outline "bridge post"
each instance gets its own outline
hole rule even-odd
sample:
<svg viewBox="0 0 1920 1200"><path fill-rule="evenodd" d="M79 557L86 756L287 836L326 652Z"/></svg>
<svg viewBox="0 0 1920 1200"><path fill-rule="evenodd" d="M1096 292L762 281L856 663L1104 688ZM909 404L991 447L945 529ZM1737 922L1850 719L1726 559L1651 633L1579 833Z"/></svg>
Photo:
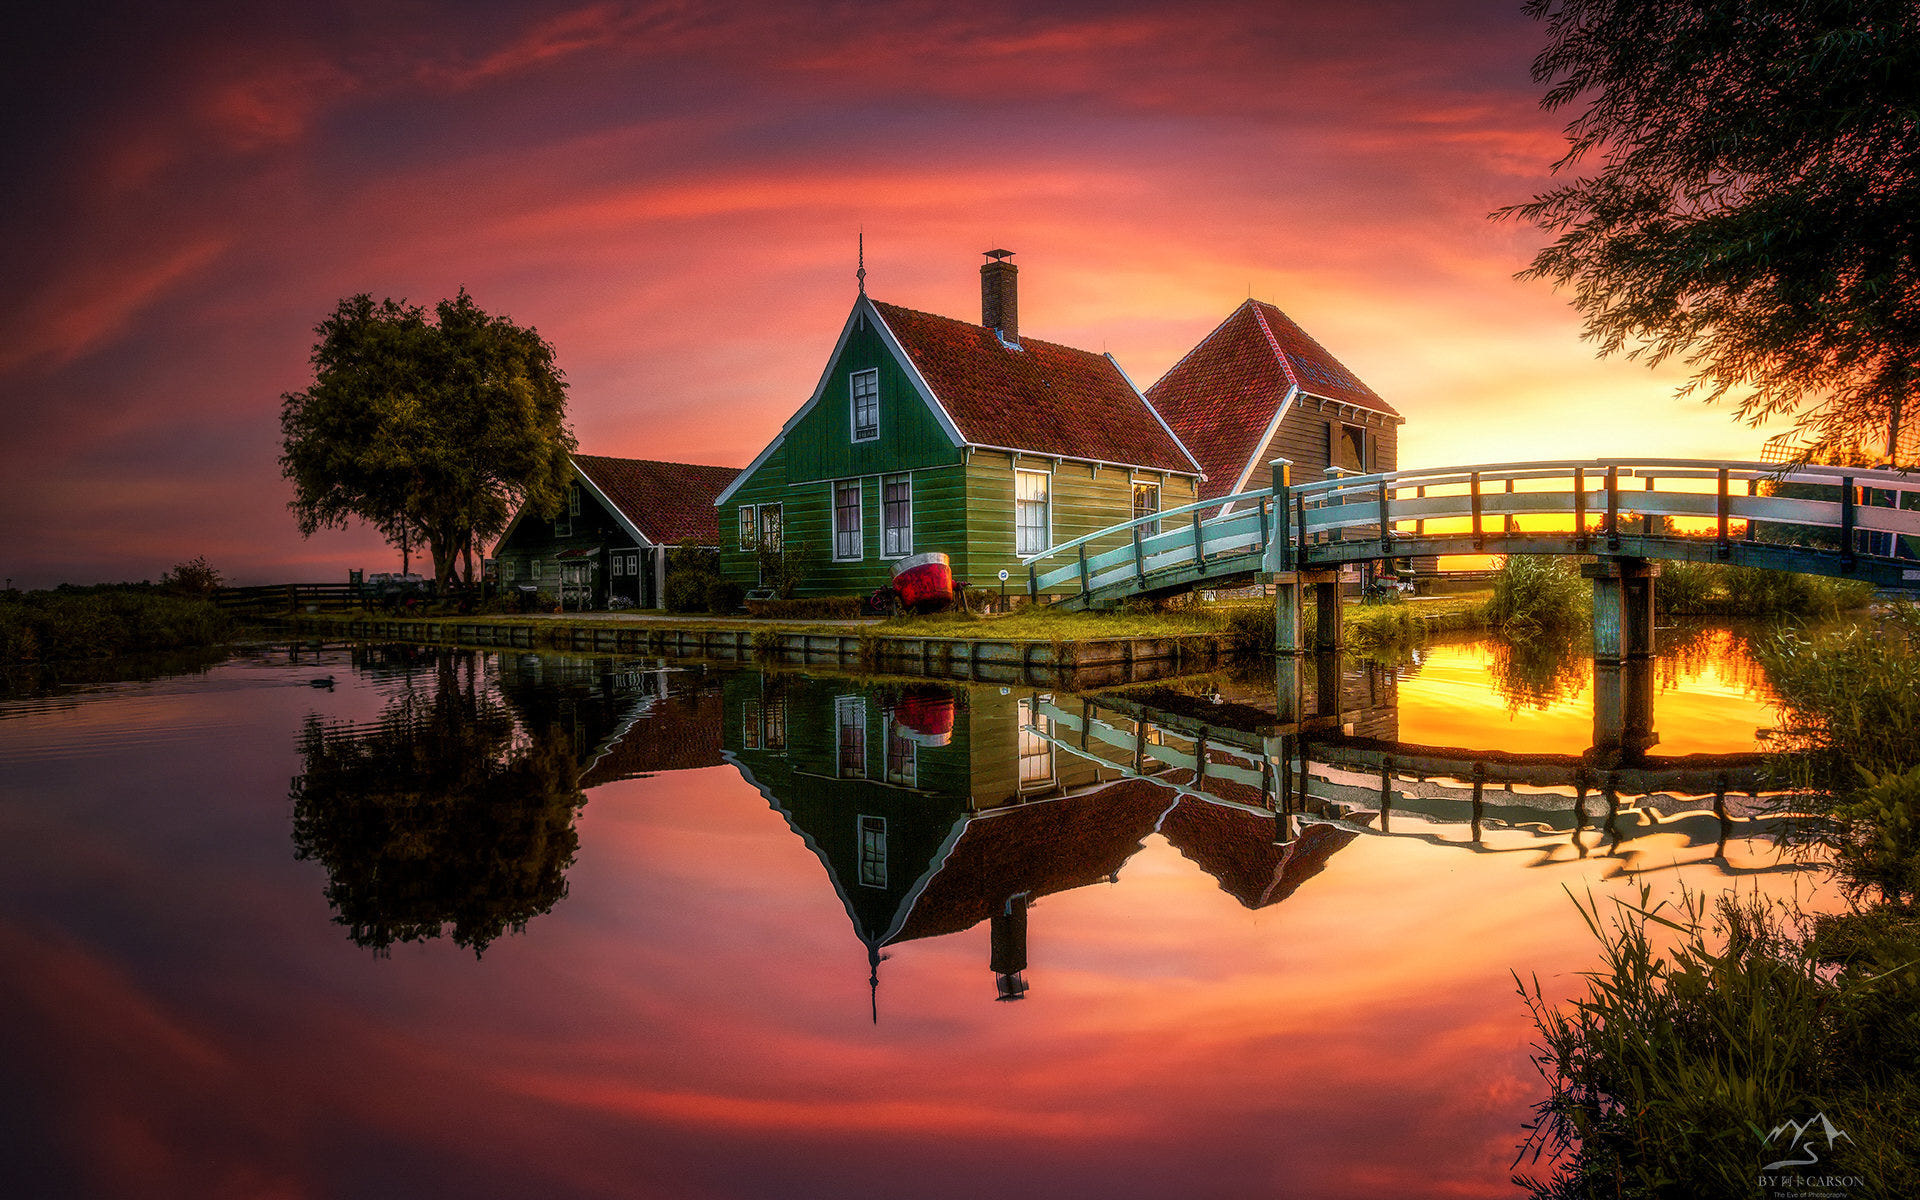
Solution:
<svg viewBox="0 0 1920 1200"><path fill-rule="evenodd" d="M1653 730L1654 591L1659 565L1639 558L1604 557L1581 568L1593 585L1594 686L1593 691L1594 753L1607 760L1640 755L1659 740Z"/></svg>
<svg viewBox="0 0 1920 1200"><path fill-rule="evenodd" d="M1297 561L1292 538L1292 512L1290 477L1291 460L1279 458L1271 461L1272 479L1273 515L1269 541L1265 549L1264 565L1275 588L1275 652L1282 656L1296 655L1301 652L1300 623L1301 600Z"/></svg>

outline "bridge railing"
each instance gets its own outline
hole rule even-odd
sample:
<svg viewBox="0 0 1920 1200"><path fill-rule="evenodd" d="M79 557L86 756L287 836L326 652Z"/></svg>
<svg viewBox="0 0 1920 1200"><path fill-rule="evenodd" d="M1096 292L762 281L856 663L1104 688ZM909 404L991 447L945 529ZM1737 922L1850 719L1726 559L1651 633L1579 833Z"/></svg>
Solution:
<svg viewBox="0 0 1920 1200"><path fill-rule="evenodd" d="M1268 489L1254 489L1138 517L1021 558L1029 568L1029 592L1034 596L1057 590L1089 591L1134 577L1142 578L1165 569L1229 553L1259 554L1270 541L1272 492ZM1092 552L1092 544L1120 534L1129 540L1116 548ZM1206 511L1250 502L1245 511L1206 518ZM1043 573L1035 565L1045 559L1066 558L1065 564Z"/></svg>
<svg viewBox="0 0 1920 1200"><path fill-rule="evenodd" d="M1784 471L1768 464L1678 459L1597 459L1451 467L1338 478L1291 488L1297 556L1312 557L1311 547L1363 532L1381 542L1381 554L1391 553L1393 540L1455 533L1477 545L1513 532L1562 533L1581 540L1665 532L1654 524L1659 517L1695 522L1691 535L1730 543L1738 525L1741 539L1752 541L1762 524L1837 532L1834 549L1874 553L1858 534L1883 534L1880 553L1891 557L1893 537L1920 537L1920 477L1884 470L1820 466ZM1778 485L1808 485L1831 492L1835 497L1777 495ZM1521 518L1549 518L1550 527L1519 528ZM1448 529L1428 532L1428 522L1448 523Z"/></svg>
<svg viewBox="0 0 1920 1200"><path fill-rule="evenodd" d="M1620 537L1677 537L1712 541L1726 554L1734 539L1755 543L1763 526L1795 543L1813 542L1842 553L1895 560L1903 537L1920 540L1920 476L1893 471L1817 465L1786 470L1766 463L1668 458L1598 459L1466 465L1340 477L1286 488L1283 498L1270 489L1249 490L1122 522L1022 559L1029 569L1029 594L1123 590L1130 579L1146 589L1154 575L1181 568L1180 579L1204 577L1217 563L1221 574L1272 571L1410 553L1495 551L1521 537L1562 539L1569 552L1618 547ZM1814 495L1779 494L1792 484L1821 489ZM1093 545L1118 536L1128 539L1117 547L1094 552Z"/></svg>

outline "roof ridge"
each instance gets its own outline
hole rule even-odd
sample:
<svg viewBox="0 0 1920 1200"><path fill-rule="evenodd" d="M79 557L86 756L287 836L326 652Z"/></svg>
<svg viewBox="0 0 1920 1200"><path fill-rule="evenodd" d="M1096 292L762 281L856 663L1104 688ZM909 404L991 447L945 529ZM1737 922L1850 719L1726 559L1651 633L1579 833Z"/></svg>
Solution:
<svg viewBox="0 0 1920 1200"><path fill-rule="evenodd" d="M591 459L614 462L635 463L675 467L690 467L706 470L719 470L738 472L740 467L711 464L694 463L674 460L662 460L639 458L618 455L592 454L573 450L570 455L574 459Z"/></svg>
<svg viewBox="0 0 1920 1200"><path fill-rule="evenodd" d="M994 331L985 326L957 318L869 298L876 307L893 309L920 317L947 322L972 330L982 331L990 334ZM1096 359L1105 359L1105 354L1022 334L1013 344L1023 347L1033 344L1082 355Z"/></svg>
<svg viewBox="0 0 1920 1200"><path fill-rule="evenodd" d="M1173 375L1182 366L1224 330L1243 309L1255 302L1250 299L1234 310L1192 348L1164 372L1146 391L1150 393Z"/></svg>
<svg viewBox="0 0 1920 1200"><path fill-rule="evenodd" d="M1284 313L1276 307L1249 298L1247 304L1251 306L1256 322L1275 354L1291 386L1296 389L1301 389L1300 381L1288 354L1280 345L1267 320L1264 308L1273 307L1275 312L1285 317Z"/></svg>

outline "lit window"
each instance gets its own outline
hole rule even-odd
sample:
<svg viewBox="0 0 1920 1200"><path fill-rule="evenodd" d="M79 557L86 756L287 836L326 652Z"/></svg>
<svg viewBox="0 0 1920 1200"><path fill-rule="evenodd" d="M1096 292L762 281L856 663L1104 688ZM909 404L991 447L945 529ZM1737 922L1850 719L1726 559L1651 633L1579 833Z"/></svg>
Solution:
<svg viewBox="0 0 1920 1200"><path fill-rule="evenodd" d="M834 508L834 557L836 561L859 561L863 556L862 517L862 489L861 480L837 481L833 486Z"/></svg>
<svg viewBox="0 0 1920 1200"><path fill-rule="evenodd" d="M1017 471L1016 479L1016 553L1023 556L1044 552L1050 545L1050 476L1043 472Z"/></svg>
<svg viewBox="0 0 1920 1200"><path fill-rule="evenodd" d="M1054 776L1053 744L1041 729L1035 699L1021 699L1018 704L1018 730L1019 787L1023 790L1044 787L1052 783Z"/></svg>
<svg viewBox="0 0 1920 1200"><path fill-rule="evenodd" d="M851 379L852 440L856 442L875 440L879 435L879 415L878 372L876 368L853 373Z"/></svg>
<svg viewBox="0 0 1920 1200"><path fill-rule="evenodd" d="M908 787L917 787L917 743L903 735L903 731L889 713L887 723L885 777L887 783Z"/></svg>
<svg viewBox="0 0 1920 1200"><path fill-rule="evenodd" d="M743 702L741 711L742 745L744 749L756 749L760 746L763 717L760 702L750 700Z"/></svg>
<svg viewBox="0 0 1920 1200"><path fill-rule="evenodd" d="M860 882L862 886L880 888L887 887L887 858L886 823L885 818L861 815L858 819L860 843Z"/></svg>
<svg viewBox="0 0 1920 1200"><path fill-rule="evenodd" d="M742 505L739 510L738 518L739 538L739 550L751 552L754 548L754 540L756 524L755 507L751 505Z"/></svg>
<svg viewBox="0 0 1920 1200"><path fill-rule="evenodd" d="M759 510L760 518L760 544L778 552L782 545L782 505L762 505Z"/></svg>
<svg viewBox="0 0 1920 1200"><path fill-rule="evenodd" d="M1365 471L1365 430L1359 427L1343 424L1329 424L1327 428L1329 447L1330 465L1357 472Z"/></svg>
<svg viewBox="0 0 1920 1200"><path fill-rule="evenodd" d="M912 485L911 476L893 476L883 480L882 525L883 557L902 557L912 554L913 536Z"/></svg>
<svg viewBox="0 0 1920 1200"><path fill-rule="evenodd" d="M1160 485L1156 483L1135 482L1132 489L1132 515L1136 519L1157 514L1160 510ZM1151 536L1160 532L1160 525L1157 520L1139 526L1141 536Z"/></svg>
<svg viewBox="0 0 1920 1200"><path fill-rule="evenodd" d="M838 751L837 756L837 775L842 778L866 778L866 712L864 699L855 695L836 698L835 707Z"/></svg>

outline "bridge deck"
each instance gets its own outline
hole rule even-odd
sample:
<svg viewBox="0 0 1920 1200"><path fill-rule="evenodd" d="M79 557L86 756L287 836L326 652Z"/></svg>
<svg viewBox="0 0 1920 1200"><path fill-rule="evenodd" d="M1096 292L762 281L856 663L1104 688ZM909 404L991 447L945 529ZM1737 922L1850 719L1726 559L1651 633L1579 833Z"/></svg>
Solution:
<svg viewBox="0 0 1920 1200"><path fill-rule="evenodd" d="M1128 599L1183 591L1196 586L1231 587L1277 572L1330 569L1349 563L1413 556L1472 554L1588 554L1729 564L1867 581L1883 588L1920 591L1920 476L1868 469L1808 467L1790 471L1755 463L1654 459L1492 464L1336 478L1312 484L1253 490L1121 523L1027 558L1030 594L1073 607L1106 607Z"/></svg>

